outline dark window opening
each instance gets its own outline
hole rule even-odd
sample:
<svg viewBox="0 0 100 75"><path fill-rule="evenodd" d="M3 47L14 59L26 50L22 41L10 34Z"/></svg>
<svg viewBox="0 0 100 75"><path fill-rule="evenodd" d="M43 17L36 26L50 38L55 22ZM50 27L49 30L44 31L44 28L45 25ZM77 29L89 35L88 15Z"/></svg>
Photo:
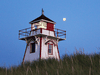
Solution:
<svg viewBox="0 0 100 75"><path fill-rule="evenodd" d="M37 29L37 25L33 26L36 28L34 29Z"/></svg>
<svg viewBox="0 0 100 75"><path fill-rule="evenodd" d="M35 43L31 43L30 47L31 49L30 48L30 53L35 53Z"/></svg>
<svg viewBox="0 0 100 75"><path fill-rule="evenodd" d="M49 44L48 47L48 54L53 54L53 44Z"/></svg>

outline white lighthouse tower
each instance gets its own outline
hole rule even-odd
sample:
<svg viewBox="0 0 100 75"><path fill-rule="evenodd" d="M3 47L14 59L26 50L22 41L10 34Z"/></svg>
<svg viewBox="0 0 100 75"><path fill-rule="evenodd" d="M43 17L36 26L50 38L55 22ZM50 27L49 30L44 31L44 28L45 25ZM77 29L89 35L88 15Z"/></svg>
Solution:
<svg viewBox="0 0 100 75"><path fill-rule="evenodd" d="M41 59L53 58L60 59L60 57L58 47L58 42L66 39L66 31L55 28L55 25L56 23L50 19L45 16L44 13L43 8L42 10L42 15L28 23L32 24L31 25L31 27L25 29L19 30L19 40L23 40L26 41L27 44L26 47L23 59L23 62L27 61L31 61L29 62L36 60L40 58Z"/></svg>

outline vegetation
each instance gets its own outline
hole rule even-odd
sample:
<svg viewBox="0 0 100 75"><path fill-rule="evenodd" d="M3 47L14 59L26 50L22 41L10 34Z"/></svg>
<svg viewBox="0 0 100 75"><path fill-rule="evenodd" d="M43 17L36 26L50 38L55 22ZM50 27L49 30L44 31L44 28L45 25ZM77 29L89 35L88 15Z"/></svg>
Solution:
<svg viewBox="0 0 100 75"><path fill-rule="evenodd" d="M68 56L66 53L62 58L62 59L58 61L57 59L53 59L41 60L35 61L31 63L27 62L23 65L24 64L20 64L20 65L16 67L17 66L14 66L8 69L3 67L0 68L0 75L100 75L100 52L98 55L97 53L92 55L88 55L80 53L78 53Z"/></svg>

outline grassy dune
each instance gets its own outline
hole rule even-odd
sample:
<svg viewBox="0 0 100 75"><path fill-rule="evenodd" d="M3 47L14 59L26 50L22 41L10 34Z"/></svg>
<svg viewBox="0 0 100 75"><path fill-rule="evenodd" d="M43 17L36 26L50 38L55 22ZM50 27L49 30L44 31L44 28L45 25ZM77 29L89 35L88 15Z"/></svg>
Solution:
<svg viewBox="0 0 100 75"><path fill-rule="evenodd" d="M40 60L30 63L28 62L23 65L24 64L20 64L20 65L16 67L17 66L14 66L8 69L3 67L0 68L0 75L100 75L100 54L86 55L87 54L78 53L76 54L72 54L74 55L67 56L67 54L64 55L61 60L57 61L59 60L54 59Z"/></svg>

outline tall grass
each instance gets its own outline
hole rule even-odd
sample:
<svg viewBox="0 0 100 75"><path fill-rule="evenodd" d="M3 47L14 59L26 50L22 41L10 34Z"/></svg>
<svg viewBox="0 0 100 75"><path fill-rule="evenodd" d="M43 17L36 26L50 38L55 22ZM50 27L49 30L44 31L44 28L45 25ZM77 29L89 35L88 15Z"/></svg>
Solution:
<svg viewBox="0 0 100 75"><path fill-rule="evenodd" d="M40 60L40 59L37 61L35 61L31 63L27 62L23 64L21 64L18 66L14 66L9 68L9 69L2 67L0 67L0 75L100 75L100 54L87 55L83 53L84 54L80 53L78 53L68 56L67 54L63 55L62 60L61 58L58 62L58 60L53 58L51 60L50 58L46 60Z"/></svg>

